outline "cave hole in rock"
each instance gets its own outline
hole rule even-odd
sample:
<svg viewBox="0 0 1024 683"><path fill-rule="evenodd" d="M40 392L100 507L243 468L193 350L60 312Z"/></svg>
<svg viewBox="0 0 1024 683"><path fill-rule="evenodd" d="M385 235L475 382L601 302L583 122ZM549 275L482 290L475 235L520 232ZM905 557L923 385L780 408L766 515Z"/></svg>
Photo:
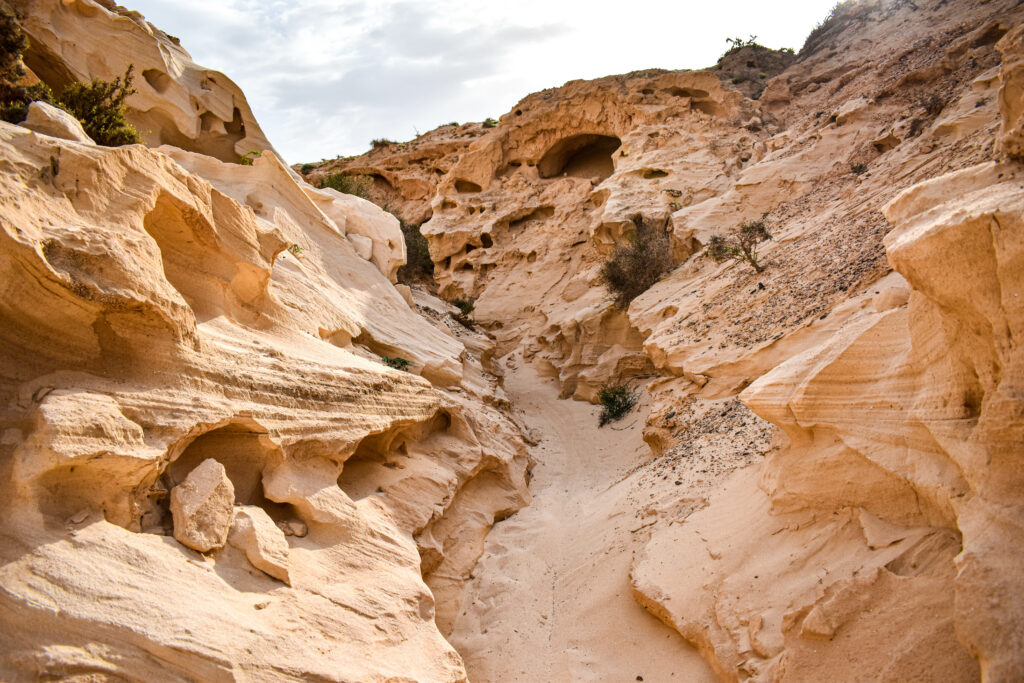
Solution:
<svg viewBox="0 0 1024 683"><path fill-rule="evenodd" d="M662 178L668 176L668 172L661 169L651 168L647 168L642 171L642 175L643 179L653 179Z"/></svg>
<svg viewBox="0 0 1024 683"><path fill-rule="evenodd" d="M474 250L478 248L477 246L467 243L465 246L465 253L469 253Z"/></svg>
<svg viewBox="0 0 1024 683"><path fill-rule="evenodd" d="M143 77L150 86L159 93L164 93L172 82L170 77L165 73L156 69L147 69L142 72Z"/></svg>
<svg viewBox="0 0 1024 683"><path fill-rule="evenodd" d="M491 248L493 245L493 241L489 233L481 233L481 244L483 248Z"/></svg>
<svg viewBox="0 0 1024 683"><path fill-rule="evenodd" d="M691 111L699 111L712 116L721 117L723 110L721 106L715 102L710 100L693 100L691 103Z"/></svg>
<svg viewBox="0 0 1024 683"><path fill-rule="evenodd" d="M455 188L458 193L477 193L482 191L482 187L476 183L462 179L457 179L455 182Z"/></svg>
<svg viewBox="0 0 1024 683"><path fill-rule="evenodd" d="M674 87L666 88L664 92L672 96L679 97L702 98L707 98L709 95L708 91L678 87Z"/></svg>
<svg viewBox="0 0 1024 683"><path fill-rule="evenodd" d="M382 433L364 438L350 457L344 462L337 484L353 501L358 501L373 495L384 492L385 487L407 476L406 470L410 460L409 446L425 439L435 433L448 430L451 426L451 417L446 411L440 410L434 416L422 423L390 429Z"/></svg>
<svg viewBox="0 0 1024 683"><path fill-rule="evenodd" d="M441 204L441 210L449 210L457 208L459 206L456 202L446 199L444 199Z"/></svg>
<svg viewBox="0 0 1024 683"><path fill-rule="evenodd" d="M223 122L213 112L205 111L200 116L200 126L201 132L219 132L224 131Z"/></svg>
<svg viewBox="0 0 1024 683"><path fill-rule="evenodd" d="M541 221L550 218L554 215L554 208L550 206L543 206L534 210L527 215L509 222L508 227L509 231L514 231L524 227L528 223L534 221Z"/></svg>
<svg viewBox="0 0 1024 683"><path fill-rule="evenodd" d="M234 488L236 504L251 505L262 507L275 522L300 519L292 504L274 502L266 498L263 487L263 476L268 470L281 464L284 460L283 451L269 436L266 430L254 420L240 419L204 432L172 449L172 459L161 477L161 484L168 494L159 501L165 527L171 526L171 517L169 509L169 491L183 481L196 467L209 458L214 459L224 466L226 473ZM180 453L174 458L173 451L180 447Z"/></svg>
<svg viewBox="0 0 1024 683"><path fill-rule="evenodd" d="M245 127L239 107L234 107L231 121L224 124L229 135L235 137L239 140L246 136Z"/></svg>
<svg viewBox="0 0 1024 683"><path fill-rule="evenodd" d="M551 178L566 175L572 177L591 179L595 177L602 181L610 176L614 171L612 155L621 145L621 140L617 137L595 134L581 134L562 139L551 146L538 163L540 178Z"/></svg>

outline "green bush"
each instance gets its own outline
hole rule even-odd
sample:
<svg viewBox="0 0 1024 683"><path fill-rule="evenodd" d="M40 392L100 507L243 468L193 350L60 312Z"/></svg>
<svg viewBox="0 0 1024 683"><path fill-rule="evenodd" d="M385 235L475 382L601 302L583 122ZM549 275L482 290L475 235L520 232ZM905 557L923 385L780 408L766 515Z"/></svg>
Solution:
<svg viewBox="0 0 1024 683"><path fill-rule="evenodd" d="M486 118L482 124L484 128L492 128L496 127L500 124L496 119L490 118Z"/></svg>
<svg viewBox="0 0 1024 683"><path fill-rule="evenodd" d="M364 198L368 198L369 189L372 187L373 179L370 175L353 175L342 172L337 172L322 179L317 187L324 188L330 188L342 193L354 195Z"/></svg>
<svg viewBox="0 0 1024 683"><path fill-rule="evenodd" d="M748 221L743 223L725 238L713 234L702 256L712 258L717 264L729 259L743 261L751 265L757 273L763 272L764 268L758 261L757 246L760 242L773 239L771 235L767 230L764 219L756 221Z"/></svg>
<svg viewBox="0 0 1024 683"><path fill-rule="evenodd" d="M434 264L430 257L428 243L425 237L420 233L419 226L401 222L400 224L407 251L407 263L400 267L397 274L398 281L404 284L411 284L418 281L432 279L434 270Z"/></svg>
<svg viewBox="0 0 1024 683"><path fill-rule="evenodd" d="M407 371L411 365L410 361L400 357L393 357L383 356L382 361L387 365L392 368L403 371Z"/></svg>
<svg viewBox="0 0 1024 683"><path fill-rule="evenodd" d="M29 104L33 101L39 100L52 103L52 94L47 86L41 83L28 86L18 84L27 75L22 62L23 54L28 45L28 40L21 30L16 16L0 10L0 118L11 123L19 123L26 118Z"/></svg>
<svg viewBox="0 0 1024 683"><path fill-rule="evenodd" d="M636 231L628 240L626 244L616 248L611 256L602 267L602 276L609 288L615 295L615 305L625 310L631 301L648 289L665 273L672 268L669 237L666 231L668 221L661 227L654 225L638 214L632 218Z"/></svg>
<svg viewBox="0 0 1024 683"><path fill-rule="evenodd" d="M240 158L240 164L243 165L252 166L255 159L261 155L261 152L257 150L253 150L244 154Z"/></svg>
<svg viewBox="0 0 1024 683"><path fill-rule="evenodd" d="M313 171L317 167L311 163L304 163L300 168L300 173L303 175L307 175Z"/></svg>
<svg viewBox="0 0 1024 683"><path fill-rule="evenodd" d="M475 309L475 302L471 299L454 299L451 303L459 309L462 315L467 316Z"/></svg>
<svg viewBox="0 0 1024 683"><path fill-rule="evenodd" d="M603 426L609 422L618 420L625 416L637 404L637 395L624 384L620 385L605 384L598 390L598 398L603 407L600 416L600 426Z"/></svg>
<svg viewBox="0 0 1024 683"><path fill-rule="evenodd" d="M852 174L858 175L862 174L867 171L867 165L864 163L850 163L850 170Z"/></svg>
<svg viewBox="0 0 1024 683"><path fill-rule="evenodd" d="M58 100L58 104L81 121L85 132L98 144L106 146L118 146L141 142L137 130L125 120L125 99L137 91L131 87L133 79L133 65L129 65L123 77L118 77L111 81L93 80L89 83L76 82L67 87L61 94Z"/></svg>
<svg viewBox="0 0 1024 683"><path fill-rule="evenodd" d="M380 138L371 140L371 146L373 150L389 147L397 144L396 142L389 139L383 138Z"/></svg>

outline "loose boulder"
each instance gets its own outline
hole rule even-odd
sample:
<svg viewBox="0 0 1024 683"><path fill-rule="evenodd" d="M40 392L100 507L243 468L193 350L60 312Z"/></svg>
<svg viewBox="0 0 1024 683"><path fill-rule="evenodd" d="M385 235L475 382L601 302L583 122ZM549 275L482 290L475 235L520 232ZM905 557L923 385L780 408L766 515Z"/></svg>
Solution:
<svg viewBox="0 0 1024 683"><path fill-rule="evenodd" d="M170 503L174 526L173 535L180 543L201 552L206 552L223 547L227 539L233 516L234 488L222 464L211 458L206 460L189 473L183 482L171 490Z"/></svg>
<svg viewBox="0 0 1024 683"><path fill-rule="evenodd" d="M288 556L289 548L284 531L278 527L263 509L255 506L238 506L228 539L231 545L243 551L252 565L270 576L290 585L288 566Z"/></svg>

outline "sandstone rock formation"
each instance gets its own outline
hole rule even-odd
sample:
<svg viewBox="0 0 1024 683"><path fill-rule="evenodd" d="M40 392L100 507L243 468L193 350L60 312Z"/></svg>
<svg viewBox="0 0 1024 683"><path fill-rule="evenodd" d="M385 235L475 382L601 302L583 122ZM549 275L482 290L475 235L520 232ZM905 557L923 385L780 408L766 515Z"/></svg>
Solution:
<svg viewBox="0 0 1024 683"><path fill-rule="evenodd" d="M462 661L437 631L429 580L444 584L433 592L456 602L490 524L527 502L525 447L489 360L490 342L455 323L417 313L388 280L405 256L394 219L368 204L308 188L270 152L248 167L223 161L222 138L164 136L150 140L179 146L103 148L1 123L0 277L8 293L0 304L2 508L0 678L127 676L157 680L306 680L464 680ZM128 66L110 51L93 72L78 56L105 41L119 46L150 40L137 54L164 50L166 41L137 18L87 1L25 9L34 44L50 68L79 77L109 77ZM235 533L253 559L230 545L200 557L173 538L169 497L213 465L224 470L234 492L229 503L251 507L256 544ZM370 261L359 256L346 235L348 228L371 243ZM150 111L174 111L172 83ZM388 368L382 354L409 360L409 373ZM266 517L293 530L286 538L266 528ZM225 100L238 111L248 112L240 93Z"/></svg>
<svg viewBox="0 0 1024 683"><path fill-rule="evenodd" d="M233 519L235 491L223 465L213 458L209 458L190 471L183 481L170 491L170 505L175 539L193 549L204 552L221 548L227 540Z"/></svg>
<svg viewBox="0 0 1024 683"><path fill-rule="evenodd" d="M45 0L9 0L9 4L25 18L20 25L31 41L25 56L25 65L57 94L73 81L110 80L123 75L129 64L134 64L137 93L128 98L128 119L136 128L148 146L167 144L233 162L249 151L272 150L239 88L226 75L196 65L176 38L164 33L145 20L141 14L118 5L111 0L79 0L56 2Z"/></svg>
<svg viewBox="0 0 1024 683"><path fill-rule="evenodd" d="M58 90L70 80L117 77L133 62L141 78L128 114L147 144L102 148L38 103L25 125L0 124L0 502L0 679L463 681L532 680L1018 680L1024 677L1021 555L1024 337L1024 169L1021 165L1021 6L1012 0L977 3L865 1L840 5L796 55L747 45L706 71L646 71L565 85L527 96L494 126L463 123L298 173L284 164L262 135L240 91L222 75L197 67L177 42L131 11L98 0L16 1L32 44L25 58L34 74ZM667 228L675 268L622 310L599 275L604 261L635 230L637 214ZM764 272L699 256L711 237L762 215L774 238L760 249ZM394 284L407 253L398 220L418 226L429 241L438 294ZM629 382L642 396L640 411L601 431L588 404L605 382ZM368 201L312 185L335 171L373 176ZM454 317L456 298L475 300L472 315Z"/></svg>

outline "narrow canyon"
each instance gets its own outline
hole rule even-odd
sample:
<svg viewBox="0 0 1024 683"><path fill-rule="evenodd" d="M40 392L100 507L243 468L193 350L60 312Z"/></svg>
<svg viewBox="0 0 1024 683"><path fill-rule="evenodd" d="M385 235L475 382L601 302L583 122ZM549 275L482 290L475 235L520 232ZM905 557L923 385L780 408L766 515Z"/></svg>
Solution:
<svg viewBox="0 0 1024 683"><path fill-rule="evenodd" d="M528 95L498 119L442 126L408 141L375 140L366 154L288 165L267 138L240 88L227 76L194 63L181 40L110 0L0 0L4 30L0 74L0 681L337 681L342 682L749 681L1024 681L1024 114L1024 4L1018 0L847 0L836 5L795 52L737 40L715 65L699 70L648 70L572 82ZM76 104L101 82L133 86L103 121Z"/></svg>

